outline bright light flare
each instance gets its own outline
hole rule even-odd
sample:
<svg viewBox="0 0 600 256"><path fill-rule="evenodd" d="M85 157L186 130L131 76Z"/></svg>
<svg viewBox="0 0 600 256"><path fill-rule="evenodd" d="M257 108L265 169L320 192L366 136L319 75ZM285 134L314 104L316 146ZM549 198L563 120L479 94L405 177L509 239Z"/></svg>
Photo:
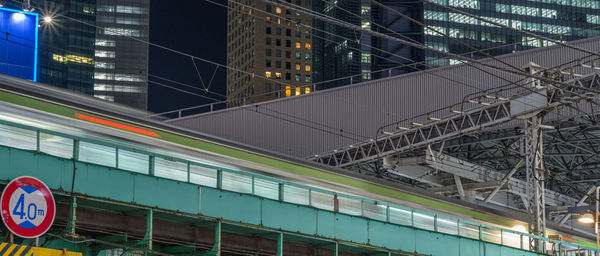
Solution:
<svg viewBox="0 0 600 256"><path fill-rule="evenodd" d="M527 228L525 226L521 225L516 225L512 227L512 231L513 230L518 232L527 233Z"/></svg>
<svg viewBox="0 0 600 256"><path fill-rule="evenodd" d="M582 215L578 218L578 221L581 223L588 224L596 222L594 220L594 219L593 215L590 213L586 213Z"/></svg>
<svg viewBox="0 0 600 256"><path fill-rule="evenodd" d="M43 17L43 21L46 23L51 23L53 21L52 17L48 16L44 16L46 17Z"/></svg>
<svg viewBox="0 0 600 256"><path fill-rule="evenodd" d="M20 13L16 13L12 14L12 19L17 22L21 22L22 21L26 18L25 15L26 14Z"/></svg>

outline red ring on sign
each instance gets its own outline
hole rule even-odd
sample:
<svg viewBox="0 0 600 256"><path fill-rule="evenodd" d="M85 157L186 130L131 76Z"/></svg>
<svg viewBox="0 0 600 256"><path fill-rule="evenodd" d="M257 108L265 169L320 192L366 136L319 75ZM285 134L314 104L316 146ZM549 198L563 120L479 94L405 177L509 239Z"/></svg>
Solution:
<svg viewBox="0 0 600 256"><path fill-rule="evenodd" d="M47 232L53 223L56 214L55 210L56 208L54 199L52 194L46 185L36 178L28 176L22 176L11 181L6 187L0 197L0 211L2 220L7 227L16 235L23 238L33 238L38 237ZM10 214L9 203L10 198L14 192L23 186L30 186L34 187L40 191L46 201L47 207L48 208L43 221L37 227L28 229L19 226L12 218Z"/></svg>

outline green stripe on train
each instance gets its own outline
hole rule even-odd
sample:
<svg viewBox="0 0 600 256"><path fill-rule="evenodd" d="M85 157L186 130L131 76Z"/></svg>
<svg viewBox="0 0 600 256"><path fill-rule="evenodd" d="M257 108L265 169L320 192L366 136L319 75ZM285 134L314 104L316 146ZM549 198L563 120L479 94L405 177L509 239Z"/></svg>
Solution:
<svg viewBox="0 0 600 256"><path fill-rule="evenodd" d="M406 193L386 187L373 184L360 180L324 171L295 164L290 162L264 156L254 153L221 145L203 140L189 138L145 127L143 128L154 132L160 135L163 140L203 150L272 167L292 173L307 176L348 186L361 189L372 193L384 196L414 203L472 217L481 220L509 227L514 226L517 222L510 219L463 208L459 206L433 200ZM71 118L74 118L76 113L88 115L134 126L133 124L122 121L100 116L66 107L57 105L10 93L0 91L0 100L11 103Z"/></svg>

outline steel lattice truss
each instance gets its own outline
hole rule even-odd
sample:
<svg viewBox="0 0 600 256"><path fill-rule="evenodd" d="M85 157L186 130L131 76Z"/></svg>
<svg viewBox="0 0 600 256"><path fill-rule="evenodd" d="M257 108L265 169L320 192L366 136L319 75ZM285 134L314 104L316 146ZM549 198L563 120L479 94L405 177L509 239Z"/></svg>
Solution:
<svg viewBox="0 0 600 256"><path fill-rule="evenodd" d="M477 107L462 111L450 110L448 116L437 118L427 116L427 120L420 123L413 120L398 122L395 130L381 129L381 137L312 157L309 159L328 165L347 168L385 179L431 189L439 193L464 198L463 185L478 189L477 194L488 202L502 188L508 207L533 210L528 207L535 206L521 190L507 187L512 183L505 180L512 178L527 181L526 163L522 166L527 154L536 154L525 152L527 141L525 120L544 117L539 123L542 130L538 147L543 147L543 157L536 160L538 172L535 177L542 177L539 188L547 191L545 200L553 206L571 206L583 204L591 188L600 178L600 126L599 122L600 98L600 76L596 73L586 76L572 77L565 83L563 73L545 73L538 79L531 79L529 87L506 98L496 97L486 102L478 101ZM503 173L505 178L487 179L479 180L444 171L438 172L435 164L429 166L429 171L414 173L415 165L411 166L407 174L389 162L422 157L432 151L442 154ZM544 216L544 195L539 199L538 216ZM549 217L558 217L563 224L570 215L563 213ZM443 181L432 185L432 181Z"/></svg>
<svg viewBox="0 0 600 256"><path fill-rule="evenodd" d="M488 103L477 108L462 112L456 111L451 115L441 118L430 118L430 122L422 124L411 122L412 127L408 128L398 127L397 131L385 134L375 139L311 157L308 159L332 166L347 167L377 160L389 155L413 150L428 145L433 144L463 136L489 128L499 126L509 121L529 118L543 111L549 112L557 108L578 103L583 100L593 100L600 92L600 76L594 74L556 85L551 85L541 88L532 88L524 93L516 95L508 99L498 99L492 103Z"/></svg>

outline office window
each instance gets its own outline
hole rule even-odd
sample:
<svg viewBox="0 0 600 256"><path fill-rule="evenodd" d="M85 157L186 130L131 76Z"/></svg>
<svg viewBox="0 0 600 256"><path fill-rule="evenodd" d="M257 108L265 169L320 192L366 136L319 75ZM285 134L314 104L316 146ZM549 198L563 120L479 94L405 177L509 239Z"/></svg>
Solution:
<svg viewBox="0 0 600 256"><path fill-rule="evenodd" d="M276 7L275 10L275 11L277 14L281 14L282 11L280 7Z"/></svg>
<svg viewBox="0 0 600 256"><path fill-rule="evenodd" d="M424 19L431 20L448 21L448 13L446 12L440 12L425 10L424 13Z"/></svg>
<svg viewBox="0 0 600 256"><path fill-rule="evenodd" d="M301 94L301 88L295 88L295 95L297 96Z"/></svg>
<svg viewBox="0 0 600 256"><path fill-rule="evenodd" d="M281 68L281 61L276 61L276 68Z"/></svg>
<svg viewBox="0 0 600 256"><path fill-rule="evenodd" d="M266 52L266 56L272 56L272 53L270 48L267 48L265 52Z"/></svg>
<svg viewBox="0 0 600 256"><path fill-rule="evenodd" d="M276 46L281 46L281 39L276 39Z"/></svg>
<svg viewBox="0 0 600 256"><path fill-rule="evenodd" d="M361 15L368 15L370 11L370 6L361 6Z"/></svg>
<svg viewBox="0 0 600 256"><path fill-rule="evenodd" d="M267 58L265 66L267 67L271 67L271 60L268 60Z"/></svg>
<svg viewBox="0 0 600 256"><path fill-rule="evenodd" d="M296 30L296 34L295 32L296 36L296 37L300 38L301 36L301 31L300 30Z"/></svg>
<svg viewBox="0 0 600 256"><path fill-rule="evenodd" d="M311 76L309 75L305 75L305 82L310 83L311 81ZM307 89L309 89L308 87Z"/></svg>
<svg viewBox="0 0 600 256"><path fill-rule="evenodd" d="M310 31L308 30L306 30L305 33L305 37L306 39L310 39L311 37Z"/></svg>
<svg viewBox="0 0 600 256"><path fill-rule="evenodd" d="M291 51L286 51L285 57L287 58L291 58Z"/></svg>
<svg viewBox="0 0 600 256"><path fill-rule="evenodd" d="M267 37L266 40L266 45L271 45L271 38Z"/></svg>
<svg viewBox="0 0 600 256"><path fill-rule="evenodd" d="M285 87L285 95L286 97L290 97L291 95L291 86L287 85Z"/></svg>
<svg viewBox="0 0 600 256"><path fill-rule="evenodd" d="M116 28L105 28L104 30L104 34L106 35L123 36L134 37L138 37L142 36L142 32L141 31L136 29Z"/></svg>
<svg viewBox="0 0 600 256"><path fill-rule="evenodd" d="M370 30L371 26L371 23L369 21L363 20L361 22L361 28L366 30Z"/></svg>
<svg viewBox="0 0 600 256"><path fill-rule="evenodd" d="M286 73L286 77L285 75L286 80L290 80L291 78L291 73Z"/></svg>
<svg viewBox="0 0 600 256"><path fill-rule="evenodd" d="M290 68L291 70L291 63L290 62L286 62L285 64L285 68L289 70Z"/></svg>
<svg viewBox="0 0 600 256"><path fill-rule="evenodd" d="M272 6L269 4L267 4L266 7L266 11L268 12L272 12Z"/></svg>
<svg viewBox="0 0 600 256"><path fill-rule="evenodd" d="M301 44L298 40L295 44L295 46L298 50L299 49L301 48Z"/></svg>
<svg viewBox="0 0 600 256"><path fill-rule="evenodd" d="M116 42L114 40L100 39L96 39L95 42L95 46L113 47L117 46L116 45Z"/></svg>
<svg viewBox="0 0 600 256"><path fill-rule="evenodd" d="M311 66L309 65L305 65L305 71L311 71Z"/></svg>
<svg viewBox="0 0 600 256"><path fill-rule="evenodd" d="M290 40L286 40L286 47L291 47L291 41Z"/></svg>
<svg viewBox="0 0 600 256"><path fill-rule="evenodd" d="M265 94L268 96L272 95L271 94L272 88L270 83L265 83Z"/></svg>
<svg viewBox="0 0 600 256"><path fill-rule="evenodd" d="M281 28L276 28L276 35L281 35Z"/></svg>
<svg viewBox="0 0 600 256"><path fill-rule="evenodd" d="M94 63L95 67L95 68L108 69L115 69L115 63L113 62L103 62L97 61Z"/></svg>
<svg viewBox="0 0 600 256"><path fill-rule="evenodd" d="M291 29L286 29L286 36L291 36Z"/></svg>
<svg viewBox="0 0 600 256"><path fill-rule="evenodd" d="M271 27L266 27L266 34L271 34Z"/></svg>
<svg viewBox="0 0 600 256"><path fill-rule="evenodd" d="M271 16L269 16L267 15L265 19L267 23L271 23Z"/></svg>
<svg viewBox="0 0 600 256"><path fill-rule="evenodd" d="M276 49L276 57L281 57L281 50L280 49Z"/></svg>
<svg viewBox="0 0 600 256"><path fill-rule="evenodd" d="M305 53L305 58L306 60L310 60L311 56L310 57L310 53ZM352 53L351 51L350 53Z"/></svg>
<svg viewBox="0 0 600 256"><path fill-rule="evenodd" d="M280 72L276 72L275 74L275 78L277 79L281 79L282 78L282 74Z"/></svg>
<svg viewBox="0 0 600 256"><path fill-rule="evenodd" d="M300 59L301 55L301 53L299 52L297 52L295 53L296 59Z"/></svg>
<svg viewBox="0 0 600 256"><path fill-rule="evenodd" d="M265 77L267 78L271 78L271 72L270 71L266 71L265 73Z"/></svg>
<svg viewBox="0 0 600 256"><path fill-rule="evenodd" d="M361 53L361 62L364 63L371 63L371 54L367 53Z"/></svg>
<svg viewBox="0 0 600 256"><path fill-rule="evenodd" d="M115 58L115 53L116 52L112 51L97 50L95 51L95 55L96 57L111 58Z"/></svg>
<svg viewBox="0 0 600 256"><path fill-rule="evenodd" d="M311 48L311 44L307 42L305 44L305 48L308 50L312 49Z"/></svg>
<svg viewBox="0 0 600 256"><path fill-rule="evenodd" d="M301 75L299 74L295 74L295 81L300 81L300 79Z"/></svg>
<svg viewBox="0 0 600 256"><path fill-rule="evenodd" d="M479 1L477 0L449 0L448 3L451 6L463 8L478 9L479 9Z"/></svg>
<svg viewBox="0 0 600 256"><path fill-rule="evenodd" d="M301 69L301 65L298 63L296 63L295 66L295 70L300 70Z"/></svg>

